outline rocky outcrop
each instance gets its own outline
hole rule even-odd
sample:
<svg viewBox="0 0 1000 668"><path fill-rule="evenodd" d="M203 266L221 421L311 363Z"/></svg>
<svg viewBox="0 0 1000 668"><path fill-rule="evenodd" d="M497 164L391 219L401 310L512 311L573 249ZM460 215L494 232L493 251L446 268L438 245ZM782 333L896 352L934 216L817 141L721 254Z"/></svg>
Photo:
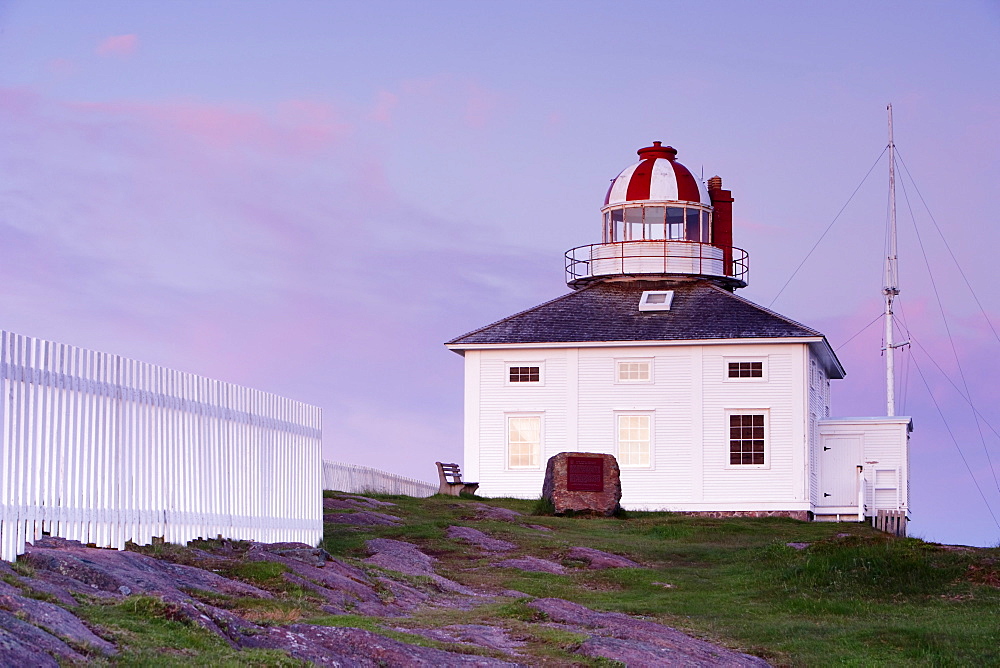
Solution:
<svg viewBox="0 0 1000 668"><path fill-rule="evenodd" d="M324 523L346 524L360 526L400 526L402 522L399 517L383 513L372 511L361 511L349 513L332 513L324 514L323 519Z"/></svg>
<svg viewBox="0 0 1000 668"><path fill-rule="evenodd" d="M628 558L595 549L583 547L573 547L567 552L566 557L567 560L584 562L590 570L601 570L611 568L641 568L642 565Z"/></svg>
<svg viewBox="0 0 1000 668"><path fill-rule="evenodd" d="M531 556L525 556L493 563L492 566L504 568L513 568L524 571L535 572L544 572L554 574L566 574L566 568L558 563L548 560Z"/></svg>
<svg viewBox="0 0 1000 668"><path fill-rule="evenodd" d="M367 563L407 575L424 576L428 578L443 592L460 594L468 596L476 596L474 591L454 581L434 573L433 564L438 560L423 553L414 545L400 541L388 539L373 539L366 542L366 547L373 555L364 561Z"/></svg>
<svg viewBox="0 0 1000 668"><path fill-rule="evenodd" d="M603 657L620 661L629 666L692 666L762 667L770 665L760 658L732 651L690 636L664 625L619 613L599 612L566 600L554 598L542 598L527 605L545 615L549 620L563 624L568 630L583 631L592 636L582 644L578 652L588 656Z"/></svg>
<svg viewBox="0 0 1000 668"><path fill-rule="evenodd" d="M292 656L319 666L351 666L375 668L381 666L417 666L424 667L461 666L489 668L520 665L495 658L456 653L404 643L362 629L303 625L296 624L285 627L274 627L241 637L241 646L284 650Z"/></svg>
<svg viewBox="0 0 1000 668"><path fill-rule="evenodd" d="M508 522L518 522L524 518L523 514L513 510L496 506L492 506L482 503L473 503L472 506L475 510L477 520L486 520Z"/></svg>
<svg viewBox="0 0 1000 668"><path fill-rule="evenodd" d="M478 530L470 527L454 526L449 526L446 531L446 535L450 538L458 539L488 552L502 552L517 549L517 545L505 540L493 538Z"/></svg>
<svg viewBox="0 0 1000 668"><path fill-rule="evenodd" d="M202 628L236 649L263 648L283 651L295 659L321 666L510 666L535 664L534 657L525 658L525 642L499 624L450 624L434 628L407 628L407 617L424 607L473 609L481 605L532 597L517 591L480 592L437 573L442 562L410 542L376 537L365 542L368 557L358 561L339 558L307 544L288 542L267 544L236 541L207 541L195 547L163 546L120 551L87 548L77 542L45 537L30 545L15 570L0 561L0 665L56 666L109 660L121 653L105 630L89 625L74 613L78 600L141 601L154 614ZM560 599L539 599L529 603L539 617L525 623L555 625L585 638L574 650L582 657L605 657L633 666L676 665L766 666L761 660L726 650L655 623L620 614L600 612ZM521 547L467 526L450 525L444 533L453 540L469 546L474 559L491 555L494 567L567 575L573 561L592 569L642 566L626 557L584 547L567 548L563 563L528 555L504 555ZM377 618L384 628L449 644L447 650L418 646L367 630L297 623L259 623L249 611L273 604L289 584L308 594L310 614L353 614ZM376 509L393 504L346 494L325 505L343 515L381 515ZM520 513L475 503L476 519L520 523Z"/></svg>

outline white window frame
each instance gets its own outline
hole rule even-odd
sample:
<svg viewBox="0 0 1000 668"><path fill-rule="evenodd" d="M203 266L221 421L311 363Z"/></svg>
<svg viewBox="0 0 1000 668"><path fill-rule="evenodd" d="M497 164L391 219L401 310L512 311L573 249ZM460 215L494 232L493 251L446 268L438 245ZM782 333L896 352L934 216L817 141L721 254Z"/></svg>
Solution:
<svg viewBox="0 0 1000 668"><path fill-rule="evenodd" d="M504 459L505 469L513 471L529 471L540 470L545 439L544 434L544 414L540 412L514 412L504 414L505 446ZM538 420L538 437L536 459L534 464L516 466L511 464L511 419L533 418Z"/></svg>
<svg viewBox="0 0 1000 668"><path fill-rule="evenodd" d="M769 369L768 358L767 354L758 356L729 356L723 357L723 382L746 383L755 383L768 382ZM762 364L762 373L761 377L729 377L729 363L759 362Z"/></svg>
<svg viewBox="0 0 1000 668"><path fill-rule="evenodd" d="M545 382L545 365L543 360L538 360L534 361L521 361L505 362L504 371L504 384L510 386L544 386ZM510 381L510 372L512 367L538 367L539 371L539 381Z"/></svg>
<svg viewBox="0 0 1000 668"><path fill-rule="evenodd" d="M616 358L614 368L614 380L615 384L629 385L642 384L653 384L654 380L654 362L653 358ZM628 363L646 363L648 366L648 379L621 379L621 365Z"/></svg>
<svg viewBox="0 0 1000 668"><path fill-rule="evenodd" d="M621 469L638 470L653 470L655 462L655 412L651 410L642 411L634 410L614 411L614 433L615 455ZM627 464L622 461L621 438L621 421L622 417L645 417L648 421L648 460L646 464Z"/></svg>
<svg viewBox="0 0 1000 668"><path fill-rule="evenodd" d="M770 438L771 434L770 419L770 409L759 407L726 409L724 413L724 431L725 435L724 442L724 454L725 468L732 470L766 470L771 468ZM764 418L764 464L730 464L731 445L730 417L736 415L755 415L762 414Z"/></svg>
<svg viewBox="0 0 1000 668"><path fill-rule="evenodd" d="M644 291L641 296L638 307L639 312L650 311L670 311L674 294L674 290L652 290L650 291ZM654 296L662 296L665 301L657 303L650 303L649 299Z"/></svg>

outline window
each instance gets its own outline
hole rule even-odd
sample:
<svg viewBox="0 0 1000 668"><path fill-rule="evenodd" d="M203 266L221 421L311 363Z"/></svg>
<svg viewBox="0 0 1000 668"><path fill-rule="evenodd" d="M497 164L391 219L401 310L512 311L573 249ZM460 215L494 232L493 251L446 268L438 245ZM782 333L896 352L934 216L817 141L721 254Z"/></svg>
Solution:
<svg viewBox="0 0 1000 668"><path fill-rule="evenodd" d="M509 468L539 468L541 441L541 416L534 415L532 416L507 416L507 423L508 464Z"/></svg>
<svg viewBox="0 0 1000 668"><path fill-rule="evenodd" d="M768 356L751 357L745 356L728 356L724 358L724 382L767 382L768 376Z"/></svg>
<svg viewBox="0 0 1000 668"><path fill-rule="evenodd" d="M740 361L738 362L728 362L728 378L763 378L763 362L759 361Z"/></svg>
<svg viewBox="0 0 1000 668"><path fill-rule="evenodd" d="M661 291L644 291L640 297L639 306L639 311L669 311L671 307L674 291Z"/></svg>
<svg viewBox="0 0 1000 668"><path fill-rule="evenodd" d="M621 383L647 383L651 382L651 364L650 360L617 360L617 367L616 382Z"/></svg>
<svg viewBox="0 0 1000 668"><path fill-rule="evenodd" d="M638 414L618 414L617 419L618 434L617 439L618 461L621 467L650 467L650 446L651 436L650 432L651 416Z"/></svg>
<svg viewBox="0 0 1000 668"><path fill-rule="evenodd" d="M730 435L729 460L729 465L754 465L761 466L765 465L765 413L754 413L752 414L729 414Z"/></svg>
<svg viewBox="0 0 1000 668"><path fill-rule="evenodd" d="M540 366L516 366L512 365L508 367L509 374L508 378L510 383L540 383Z"/></svg>
<svg viewBox="0 0 1000 668"><path fill-rule="evenodd" d="M603 238L605 243L650 240L667 240L711 243L711 214L700 206L664 206L661 201L655 204L636 206L626 206L604 211L604 229Z"/></svg>

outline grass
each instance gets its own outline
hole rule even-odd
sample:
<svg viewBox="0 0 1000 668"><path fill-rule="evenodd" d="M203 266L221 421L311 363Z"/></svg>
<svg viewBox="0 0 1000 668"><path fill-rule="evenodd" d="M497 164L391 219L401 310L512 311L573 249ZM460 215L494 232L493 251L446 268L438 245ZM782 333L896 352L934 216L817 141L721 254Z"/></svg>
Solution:
<svg viewBox="0 0 1000 668"><path fill-rule="evenodd" d="M389 511L406 519L406 526L357 529L327 526L327 545L351 545L348 556L363 556L363 539L376 536L409 540L440 560L437 571L468 586L516 590L535 597L560 597L599 609L645 616L705 638L762 656L779 665L988 665L994 662L1000 634L995 614L1000 607L1000 550L951 551L914 539L896 539L859 524L806 523L783 518L701 518L665 513L630 512L625 518L553 517L536 501L492 498L489 503L525 513L524 523L545 525L554 531L544 532L504 522L474 522L477 529L522 546L517 553L561 561L569 570L564 576L489 567L490 560L445 537L444 530L449 524L470 524L472 500L450 497L417 499L391 498L398 505ZM569 548L580 545L626 555L649 568L589 571L564 558ZM478 622L497 624L514 631L516 624L530 625L532 610L516 602L499 609L484 608ZM796 550L785 543L811 543L807 549ZM543 651L529 642L530 653Z"/></svg>
<svg viewBox="0 0 1000 668"><path fill-rule="evenodd" d="M1000 548L954 551L913 539L896 539L859 524L806 523L782 518L701 518L663 513L633 512L614 518L552 516L538 501L437 496L426 499L378 495L396 506L382 509L405 520L402 526L358 527L327 523L322 547L339 558L364 567L365 541L377 537L409 541L437 559L436 572L473 588L494 591L513 590L526 595L463 610L427 606L406 617L380 619L352 614L330 616L310 593L284 579L285 567L276 563L239 560L248 543L201 541L197 552L169 544L134 548L152 556L214 569L273 592L275 599L240 598L205 592L190 592L197 599L231 610L258 624L308 623L362 628L413 644L501 657L499 653L424 638L421 630L464 624L486 624L504 628L509 637L522 642L520 662L541 666L610 666L616 663L574 654L585 635L545 625L541 615L527 605L533 597L560 597L597 609L639 615L784 666L881 665L970 666L997 664L996 649L1000 644ZM95 600L78 606L78 612L129 648L114 665L300 665L277 652L235 651L219 639L173 615L169 605L149 597L134 597L113 605ZM496 559L445 536L448 525L472 525L494 537L515 542L520 548L507 556L534 556L560 562L568 569L563 576L490 566ZM591 547L630 557L647 567L593 571L565 557L573 546ZM475 503L484 502L523 513L523 524L476 520ZM213 562L205 554L235 556L236 560ZM397 577L414 585L426 584L418 578ZM795 549L786 543L809 543L807 549ZM528 528L527 524L546 526L551 532Z"/></svg>
<svg viewBox="0 0 1000 668"><path fill-rule="evenodd" d="M79 606L75 612L91 623L98 626L120 646L125 648L121 655L111 659L90 658L89 665L133 666L137 668L151 665L167 667L206 666L244 667L248 666L305 667L303 662L292 659L282 652L270 650L234 650L218 636L180 619L174 607L158 598L149 596L134 596L115 604L90 603Z"/></svg>

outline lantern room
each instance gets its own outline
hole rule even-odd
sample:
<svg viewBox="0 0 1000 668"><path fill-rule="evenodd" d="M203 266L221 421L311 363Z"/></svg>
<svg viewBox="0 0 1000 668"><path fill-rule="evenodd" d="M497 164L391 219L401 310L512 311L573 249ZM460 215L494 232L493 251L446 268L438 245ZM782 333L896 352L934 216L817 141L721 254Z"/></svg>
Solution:
<svg viewBox="0 0 1000 668"><path fill-rule="evenodd" d="M566 253L567 283L575 289L594 281L617 277L632 278L674 278L691 277L711 280L729 289L745 287L748 267L746 252L732 247L731 194L722 189L721 177L713 177L707 184L693 176L687 168L676 160L677 150L656 140L653 145L638 150L639 162L628 167L612 180L602 210L602 243L572 249Z"/></svg>

